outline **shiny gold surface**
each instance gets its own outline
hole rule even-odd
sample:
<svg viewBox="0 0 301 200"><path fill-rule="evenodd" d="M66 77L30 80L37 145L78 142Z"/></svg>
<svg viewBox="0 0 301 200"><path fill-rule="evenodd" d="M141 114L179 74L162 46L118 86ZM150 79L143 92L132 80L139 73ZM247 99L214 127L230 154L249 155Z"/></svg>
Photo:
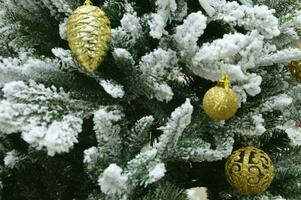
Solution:
<svg viewBox="0 0 301 200"><path fill-rule="evenodd" d="M70 48L75 57L82 67L86 69L87 71L92 72L96 70L102 62L108 51L111 38L111 31L110 22L106 15L104 11L98 7L90 5L90 1L86 1L84 5L79 7L70 15L68 19L67 30L67 39L69 43Z"/></svg>
<svg viewBox="0 0 301 200"><path fill-rule="evenodd" d="M288 66L289 66L289 69L292 75L297 81L301 83L301 61L291 61Z"/></svg>
<svg viewBox="0 0 301 200"><path fill-rule="evenodd" d="M275 170L272 162L270 158L266 153L261 150L254 147L248 146L249 147L242 148L238 150L233 152L228 159L225 166L225 174L228 181L239 193L246 195L254 195L262 192L266 190L270 185L272 181L275 174Z"/></svg>
<svg viewBox="0 0 301 200"><path fill-rule="evenodd" d="M226 120L234 116L238 108L238 101L236 93L230 88L229 89L230 84L229 77L225 75L224 75L218 83L218 85L208 90L203 99L203 108L210 118L214 119L215 120Z"/></svg>

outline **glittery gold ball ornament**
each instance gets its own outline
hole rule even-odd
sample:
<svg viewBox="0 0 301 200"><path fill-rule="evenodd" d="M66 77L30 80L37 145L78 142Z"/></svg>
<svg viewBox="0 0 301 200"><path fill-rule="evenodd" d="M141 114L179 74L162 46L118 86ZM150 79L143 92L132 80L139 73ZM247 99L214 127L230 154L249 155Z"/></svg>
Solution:
<svg viewBox="0 0 301 200"><path fill-rule="evenodd" d="M291 73L294 78L299 82L301 82L301 61L291 61L288 66Z"/></svg>
<svg viewBox="0 0 301 200"><path fill-rule="evenodd" d="M249 147L242 148L238 150L233 152L228 159L225 166L225 174L228 181L239 193L246 195L254 195L262 192L266 190L270 185L272 181L275 174L275 170L272 162L270 158L266 153L261 150L251 146L247 146Z"/></svg>
<svg viewBox="0 0 301 200"><path fill-rule="evenodd" d="M203 99L203 108L205 111L209 116L210 117L215 120L226 120L234 116L238 108L238 101L236 93L230 88L230 81L228 76L227 75L223 75L221 79L216 86L207 91Z"/></svg>
<svg viewBox="0 0 301 200"><path fill-rule="evenodd" d="M69 16L67 24L67 39L71 50L77 60L83 68L90 72L94 72L99 66L102 62L107 53L111 39L111 32L110 21L103 10L96 6L93 6L90 0L86 0L83 6L78 7L74 12Z"/></svg>

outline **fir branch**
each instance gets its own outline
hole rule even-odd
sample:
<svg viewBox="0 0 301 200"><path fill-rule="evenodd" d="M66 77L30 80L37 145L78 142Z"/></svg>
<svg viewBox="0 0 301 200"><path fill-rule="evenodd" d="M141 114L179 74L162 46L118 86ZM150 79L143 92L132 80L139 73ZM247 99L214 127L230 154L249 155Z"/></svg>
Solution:
<svg viewBox="0 0 301 200"><path fill-rule="evenodd" d="M300 5L300 1L292 0L253 0L254 4L263 4L276 10L276 15L279 17L286 15L294 11Z"/></svg>
<svg viewBox="0 0 301 200"><path fill-rule="evenodd" d="M143 146L148 144L149 142L150 144L151 131L150 129L154 122L154 118L151 116L146 116L137 121L130 131L128 141L127 143L129 155L135 155L138 153L139 153Z"/></svg>
<svg viewBox="0 0 301 200"><path fill-rule="evenodd" d="M108 164L114 162L119 162L122 157L122 139L120 133L122 126L119 125L118 122L121 121L124 115L117 107L100 107L94 114L94 130L95 132L99 150L98 150L102 160Z"/></svg>
<svg viewBox="0 0 301 200"><path fill-rule="evenodd" d="M141 200L152 200L156 199L165 200L188 200L188 198L184 191L169 183L159 185L155 190L149 190L149 192L143 197L138 199Z"/></svg>
<svg viewBox="0 0 301 200"><path fill-rule="evenodd" d="M93 109L90 104L84 101L75 100L70 98L69 94L62 90L54 87L48 88L41 84L38 84L31 80L28 85L20 81L6 84L3 89L5 99L0 102L0 124L2 131L8 134L16 132L22 132L22 138L34 147L38 149L47 148L48 154L52 156L56 153L69 152L73 145L78 142L77 137L78 134L81 130L82 119L90 114ZM82 109L87 110L82 113Z"/></svg>
<svg viewBox="0 0 301 200"><path fill-rule="evenodd" d="M154 144L154 148L158 150L158 154L163 157L168 155L169 151L175 148L178 142L178 141L186 127L190 124L191 120L191 116L193 111L193 108L191 104L189 99L187 99L185 103L180 107L175 110L171 115L171 117L168 121L165 126L158 128L163 131L163 133L158 140L158 142Z"/></svg>
<svg viewBox="0 0 301 200"><path fill-rule="evenodd" d="M301 170L297 165L296 167L284 168L277 168L277 172L272 184L269 190L270 190L272 194L277 194L279 195L284 196L289 199L292 198L292 199L297 198L301 195L300 192L300 183L299 181L301 177Z"/></svg>

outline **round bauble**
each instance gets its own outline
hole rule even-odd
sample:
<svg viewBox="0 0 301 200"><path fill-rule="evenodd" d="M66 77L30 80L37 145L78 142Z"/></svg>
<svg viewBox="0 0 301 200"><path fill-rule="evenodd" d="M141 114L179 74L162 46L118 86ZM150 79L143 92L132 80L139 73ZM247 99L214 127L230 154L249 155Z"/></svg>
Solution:
<svg viewBox="0 0 301 200"><path fill-rule="evenodd" d="M219 81L218 85L208 90L203 99L203 108L210 118L214 119L215 120L225 120L229 119L234 116L238 108L238 99L236 93L230 88L229 87L229 79L227 76L223 76L223 78Z"/></svg>
<svg viewBox="0 0 301 200"><path fill-rule="evenodd" d="M272 162L270 158L266 153L261 150L251 146L247 146L249 147L242 148L233 152L227 160L225 167L225 174L228 181L239 193L246 195L255 195L259 193L264 192L269 187L272 182L273 178L275 174L275 170Z"/></svg>
<svg viewBox="0 0 301 200"><path fill-rule="evenodd" d="M97 69L104 59L106 55L109 48L109 44L111 40L111 32L110 21L103 10L96 6L90 5L92 4L90 0L86 0L85 4L79 7L69 16L67 24L67 39L71 50L76 59L79 63L85 70L89 72L93 72Z"/></svg>

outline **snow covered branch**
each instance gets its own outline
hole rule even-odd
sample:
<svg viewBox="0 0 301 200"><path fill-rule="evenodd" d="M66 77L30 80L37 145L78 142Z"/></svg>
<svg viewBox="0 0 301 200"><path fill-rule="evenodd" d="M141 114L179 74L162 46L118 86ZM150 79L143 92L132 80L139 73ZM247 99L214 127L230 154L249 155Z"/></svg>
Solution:
<svg viewBox="0 0 301 200"><path fill-rule="evenodd" d="M274 16L275 10L270 10L266 5L258 6L256 5L253 7L245 5L239 5L236 1L230 2L223 1L223 3L217 4L216 8L217 12L213 17L214 20L222 20L235 26L243 26L247 30L256 30L267 39L270 39L280 34L279 25L278 19Z"/></svg>
<svg viewBox="0 0 301 200"><path fill-rule="evenodd" d="M120 139L119 134L121 127L116 123L118 122L123 118L124 114L116 108L112 107L100 107L94 114L94 130L96 134L96 137L98 141L98 145L101 147L114 147L114 146L119 148L119 145L116 145L121 143L121 137ZM108 149L107 151L112 151Z"/></svg>
<svg viewBox="0 0 301 200"><path fill-rule="evenodd" d="M32 146L38 149L47 148L48 154L52 156L57 153L68 152L73 147L74 143L78 143L77 136L81 131L82 117L86 114L82 110L83 108L87 112L94 108L88 108L89 104L79 101L71 99L69 94L60 89L53 87L48 88L41 84L38 84L31 80L29 84L19 81L5 84L3 89L4 97L5 99L0 102L0 125L2 132L9 134L16 132L22 132L22 138Z"/></svg>
<svg viewBox="0 0 301 200"><path fill-rule="evenodd" d="M186 127L190 124L191 120L191 116L193 111L193 108L191 104L189 99L187 99L185 103L180 107L177 108L171 115L171 117L165 126L158 128L163 131L163 133L160 137L158 142L154 144L154 148L158 149L158 151L162 156L164 152L169 151L175 147L176 146L179 139Z"/></svg>
<svg viewBox="0 0 301 200"><path fill-rule="evenodd" d="M178 59L175 51L169 49L165 50L158 48L152 52L142 57L139 64L139 68L142 73L142 77L153 91L155 98L160 101L170 101L173 97L173 92L171 88L166 81L171 80L176 80L181 74L180 69L178 66Z"/></svg>
<svg viewBox="0 0 301 200"><path fill-rule="evenodd" d="M181 54L181 56L188 60L189 59L195 54L198 48L198 46L197 42L199 38L204 32L204 31L207 26L206 21L207 23L207 18L201 13L203 12L198 12L194 13L191 13L184 21L184 23L176 28L176 33L174 36L178 45L178 48Z"/></svg>
<svg viewBox="0 0 301 200"><path fill-rule="evenodd" d="M174 0L156 0L157 9L157 13L153 14L152 15L152 19L149 23L150 29L151 29L150 34L153 38L159 39L166 33L165 28L172 12L176 11L177 7L176 1Z"/></svg>
<svg viewBox="0 0 301 200"><path fill-rule="evenodd" d="M214 161L221 160L228 157L231 153L233 149L233 146L234 140L232 137L228 137L223 139L220 138L216 140L216 147L212 149L212 145L210 143L206 142L201 139L195 138L193 141L185 142L185 140L179 144L179 148L176 149L175 154L171 155L170 159L183 160L190 160L196 162L202 162L207 161L211 162Z"/></svg>
<svg viewBox="0 0 301 200"><path fill-rule="evenodd" d="M162 153L168 151L168 149L176 146L179 138L183 132L186 127L190 124L193 108L191 105L189 100L187 99L185 103L181 106L176 109L171 115L171 117L165 126L159 129L164 131L159 140L153 147L146 148L133 159L128 162L125 170L124 171L119 167L115 165L111 165L101 174L99 178L99 182L102 191L110 196L119 195L119 198L123 198L126 199L126 196L131 193L136 186L146 186L159 180L165 175L166 170L165 165L161 160L167 155ZM112 177L112 180L104 181L106 176L108 176L106 172L110 170L111 168L115 168L117 173L116 176ZM143 121L148 121L146 117ZM154 119L148 118L152 121Z"/></svg>

